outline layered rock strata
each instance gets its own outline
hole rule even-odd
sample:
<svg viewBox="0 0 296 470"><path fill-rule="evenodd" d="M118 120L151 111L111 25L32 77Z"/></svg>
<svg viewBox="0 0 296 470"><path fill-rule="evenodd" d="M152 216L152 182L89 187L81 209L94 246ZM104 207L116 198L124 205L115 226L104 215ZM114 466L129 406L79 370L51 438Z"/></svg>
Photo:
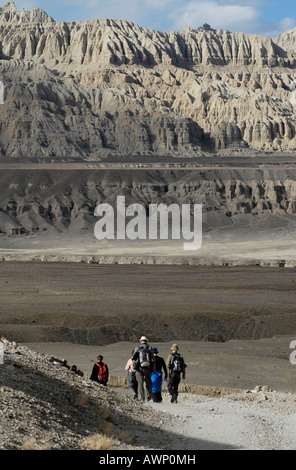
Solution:
<svg viewBox="0 0 296 470"><path fill-rule="evenodd" d="M256 216L271 214L277 214L286 218L293 217L296 212L296 181L294 169L255 169L211 169L213 170L153 171L112 171L74 170L69 172L37 170L13 172L3 171L0 176L1 195L0 214L0 228L2 236L18 236L23 234L58 233L82 233L86 230L93 231L97 219L94 215L95 206L102 203L108 203L116 210L117 196L125 196L126 205L137 202L148 208L150 204L203 204L204 223L209 224L208 230L230 223L233 218L241 214Z"/></svg>
<svg viewBox="0 0 296 470"><path fill-rule="evenodd" d="M5 86L5 103L1 106L0 129L0 154L3 159L19 158L36 159L49 158L63 160L71 159L98 160L112 156L150 155L195 156L202 153L254 149L293 151L296 147L296 124L294 108L289 102L290 96L289 84L295 77L296 56L293 31L274 39L257 35L250 35L201 27L196 30L186 28L178 32L166 32L150 31L131 22L107 19L79 22L56 22L42 10L18 11L12 2L0 9L0 78Z"/></svg>

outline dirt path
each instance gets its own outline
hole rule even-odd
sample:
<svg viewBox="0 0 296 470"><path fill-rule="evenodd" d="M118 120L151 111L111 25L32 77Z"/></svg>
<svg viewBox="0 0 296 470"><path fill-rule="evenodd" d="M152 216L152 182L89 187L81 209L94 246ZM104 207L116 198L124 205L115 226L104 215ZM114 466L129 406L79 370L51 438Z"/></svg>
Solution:
<svg viewBox="0 0 296 470"><path fill-rule="evenodd" d="M296 433L294 425L296 416L296 395L273 392L265 393L262 401L263 394L257 393L227 396L219 398L203 397L180 393L179 404L171 404L168 396L164 396L163 404L144 404L155 409L159 409L175 416L179 421L179 425L172 436L172 442L169 443L170 449L187 450L290 450L296 449ZM179 433L179 437L174 433Z"/></svg>

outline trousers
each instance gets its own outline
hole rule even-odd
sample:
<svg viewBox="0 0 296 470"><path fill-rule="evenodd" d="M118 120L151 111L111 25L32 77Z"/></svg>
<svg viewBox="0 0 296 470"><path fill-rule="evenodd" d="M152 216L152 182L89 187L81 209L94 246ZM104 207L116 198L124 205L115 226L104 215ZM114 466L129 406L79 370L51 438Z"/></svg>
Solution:
<svg viewBox="0 0 296 470"><path fill-rule="evenodd" d="M178 389L180 381L180 373L178 372L172 372L168 382L168 390L173 399L177 400L178 394Z"/></svg>
<svg viewBox="0 0 296 470"><path fill-rule="evenodd" d="M137 398L138 396L138 383L136 377L136 373L135 371L132 371L128 372L128 386L133 398Z"/></svg>
<svg viewBox="0 0 296 470"><path fill-rule="evenodd" d="M152 398L152 393L151 376L151 372L150 368L139 368L141 369L136 372L136 376L138 384L138 394L142 401L145 401L145 395L144 384L145 382L146 390L147 400L151 400Z"/></svg>

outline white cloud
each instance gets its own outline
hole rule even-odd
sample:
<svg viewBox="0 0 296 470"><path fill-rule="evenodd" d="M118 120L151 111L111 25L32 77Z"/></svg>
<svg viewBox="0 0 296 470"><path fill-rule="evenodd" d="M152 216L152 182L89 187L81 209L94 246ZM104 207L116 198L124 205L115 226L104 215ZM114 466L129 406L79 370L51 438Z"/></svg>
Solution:
<svg viewBox="0 0 296 470"><path fill-rule="evenodd" d="M148 0L150 1L145 0L141 0L142 7L145 8L152 10L159 10L163 9L172 8L175 4L179 4L180 2L180 0Z"/></svg>
<svg viewBox="0 0 296 470"><path fill-rule="evenodd" d="M283 33L296 27L296 21L292 18L287 17L287 18L282 19L279 23L272 25L274 26L270 30L265 32L266 35L271 37L275 37Z"/></svg>
<svg viewBox="0 0 296 470"><path fill-rule="evenodd" d="M196 28L204 23L209 23L214 29L228 29L232 31L246 30L246 27L250 26L253 28L254 23L258 23L261 13L256 7L248 5L226 4L220 4L216 1L206 0L208 1L192 1L179 7L173 12L170 15L173 21L175 29L181 29L186 26Z"/></svg>
<svg viewBox="0 0 296 470"><path fill-rule="evenodd" d="M282 29L286 31L295 27L295 23L296 23L294 19L292 18L287 17L280 21L279 26Z"/></svg>
<svg viewBox="0 0 296 470"><path fill-rule="evenodd" d="M206 22L216 29L226 29L234 31L265 35L274 37L296 26L296 21L292 18L295 7L291 2L291 11L285 10L287 17L280 17L274 21L265 19L264 14L269 6L271 0L106 0L15 0L17 7L33 8L38 6L43 9L57 21L73 21L107 18L121 19L134 22L142 26L152 29L158 29L162 31L179 30L186 26L197 28ZM0 0L0 4L5 2L9 0ZM275 7L280 0L276 0Z"/></svg>
<svg viewBox="0 0 296 470"><path fill-rule="evenodd" d="M238 0L192 0L188 2L180 4L169 15L174 29L179 30L187 26L191 27L195 29L205 23L209 24L215 29L226 29L235 32L243 32L253 34L259 34L274 37L296 26L296 22L293 18L287 17L278 22L267 21L264 17L261 8L267 2L260 0L249 0L241 1L238 5Z"/></svg>

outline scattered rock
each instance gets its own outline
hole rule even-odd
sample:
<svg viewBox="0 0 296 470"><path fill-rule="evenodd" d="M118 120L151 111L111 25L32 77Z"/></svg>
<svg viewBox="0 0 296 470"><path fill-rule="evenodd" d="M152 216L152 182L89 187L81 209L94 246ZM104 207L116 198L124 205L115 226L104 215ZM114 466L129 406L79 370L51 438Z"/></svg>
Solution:
<svg viewBox="0 0 296 470"><path fill-rule="evenodd" d="M163 392L163 404L150 402L141 405L124 395L123 391L117 393L108 387L101 386L73 373L57 361L52 362L50 356L36 353L25 347L3 340L5 347L5 362L0 367L0 417L2 429L0 440L0 450L134 450L176 450L242 449L287 450L296 448L290 430L293 425L296 408L295 394L263 391L268 386L257 386L258 393L249 395L236 391L232 395L206 396L186 392L180 393L178 404L171 404L169 394ZM259 402L265 403L258 406Z"/></svg>
<svg viewBox="0 0 296 470"><path fill-rule="evenodd" d="M0 415L1 425L0 450L18 450L22 449L33 450L57 449L78 450L86 448L127 449L141 449L157 448L167 441L167 435L175 419L176 424L180 419L139 405L126 396L122 396L106 387L102 386L72 372L65 360L37 353L2 338L4 349L4 364L0 366ZM147 444L147 430L152 434L152 440ZM138 422L143 423L143 431L138 429ZM161 430L158 426L162 422Z"/></svg>

